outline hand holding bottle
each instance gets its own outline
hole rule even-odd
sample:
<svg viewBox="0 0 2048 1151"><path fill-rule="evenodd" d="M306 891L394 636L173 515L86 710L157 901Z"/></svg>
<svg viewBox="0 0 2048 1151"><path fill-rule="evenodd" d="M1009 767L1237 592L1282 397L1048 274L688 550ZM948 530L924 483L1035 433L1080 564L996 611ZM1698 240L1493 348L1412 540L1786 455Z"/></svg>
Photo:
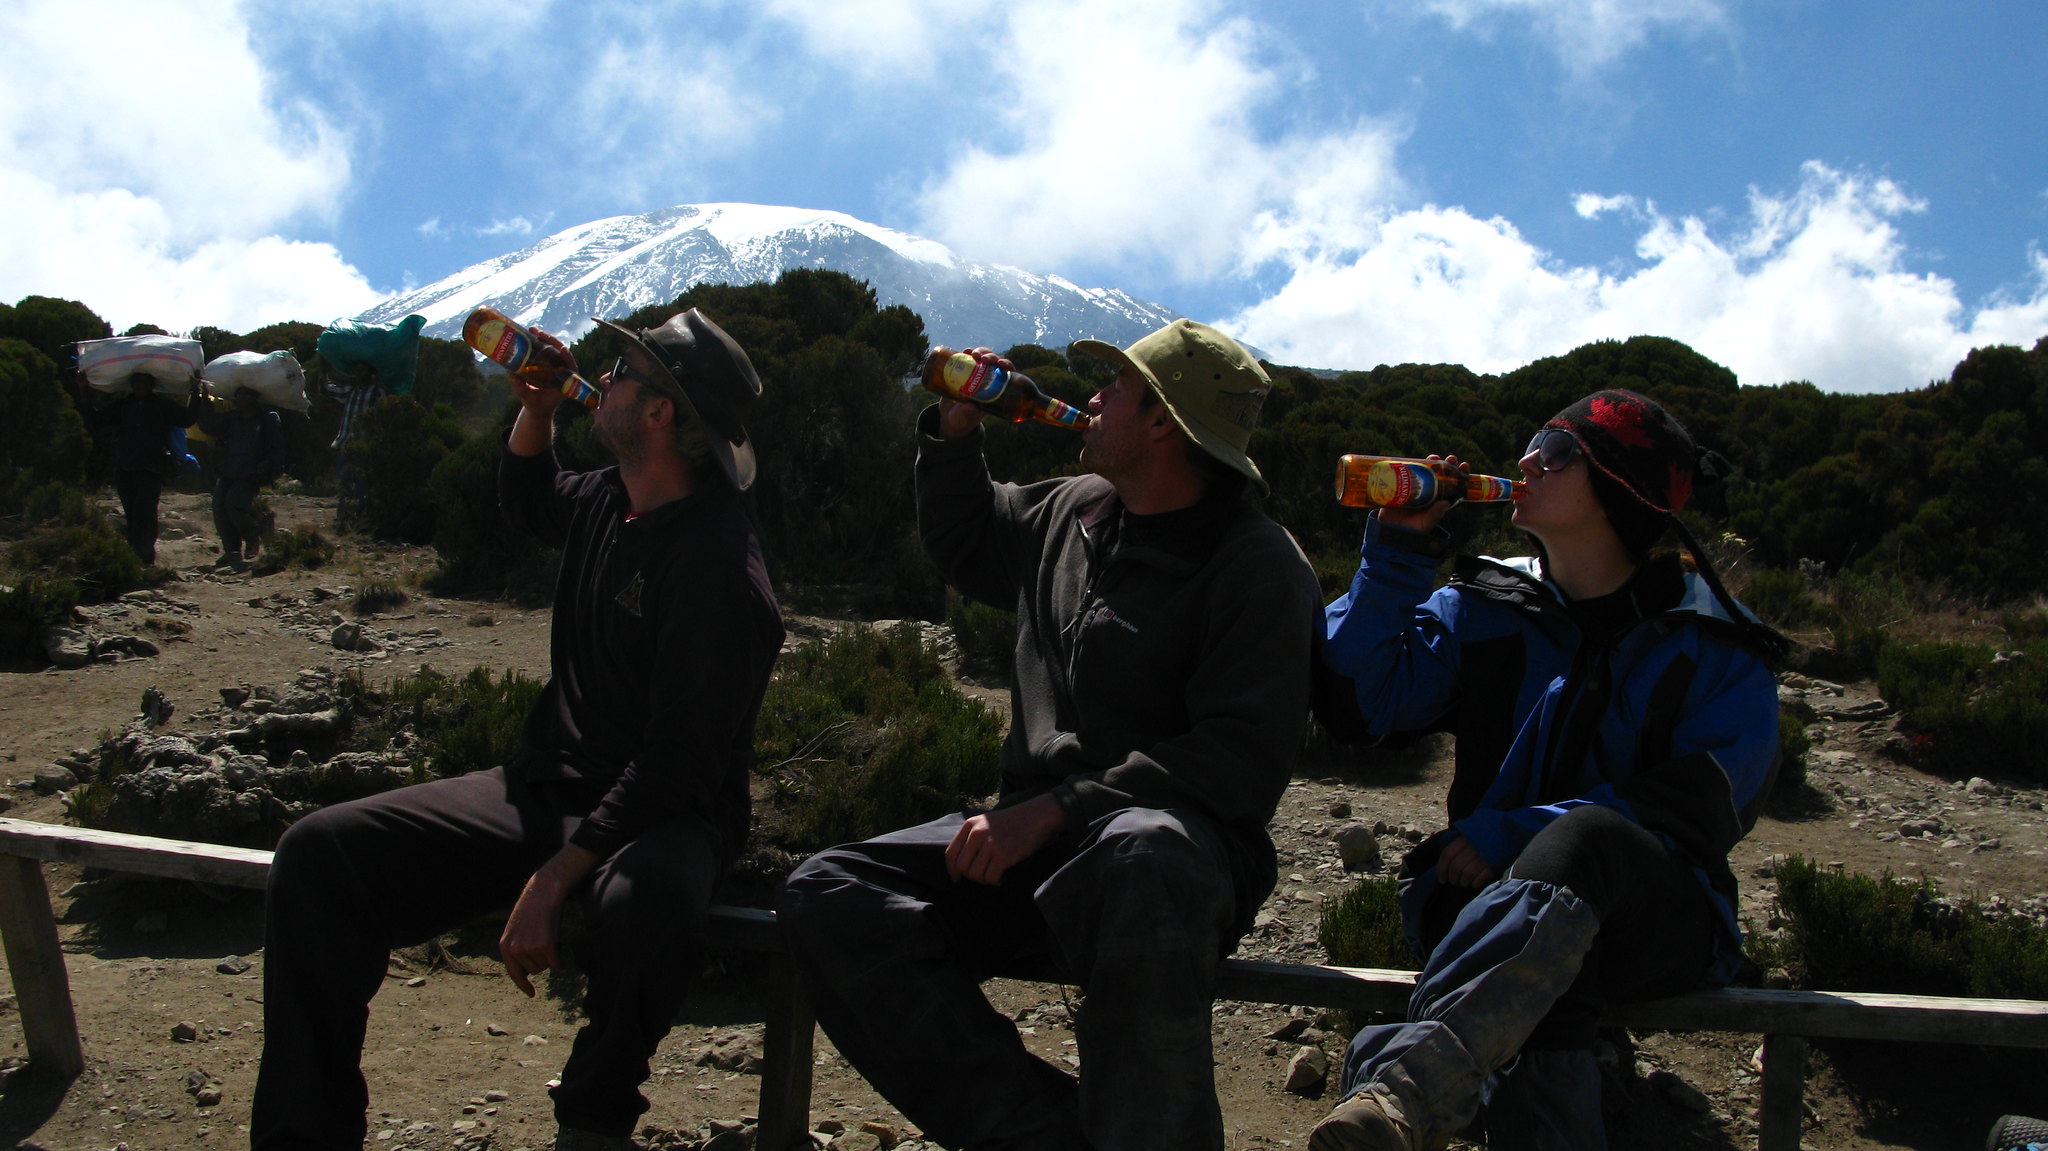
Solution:
<svg viewBox="0 0 2048 1151"><path fill-rule="evenodd" d="M987 411L975 404L957 399L945 394L939 394L939 418L941 429L946 438L956 438L970 434L980 423ZM977 361L1007 370L1014 370L1014 363L985 347L964 348L965 353L975 357Z"/></svg>
<svg viewBox="0 0 2048 1151"><path fill-rule="evenodd" d="M548 381L544 372L508 373L507 377L514 398L525 408L534 411L535 415L549 416L570 397L559 387ZM534 344L532 360L553 372L565 372L571 375L579 375L575 358L565 343L552 333L534 326L528 333Z"/></svg>
<svg viewBox="0 0 2048 1151"><path fill-rule="evenodd" d="M1384 507L1378 510L1383 524L1426 533L1435 529L1452 508L1454 500L1441 499L1422 507ZM1471 469L1453 454L1447 456L1432 454L1425 458L1432 464L1439 463L1463 476L1469 476Z"/></svg>

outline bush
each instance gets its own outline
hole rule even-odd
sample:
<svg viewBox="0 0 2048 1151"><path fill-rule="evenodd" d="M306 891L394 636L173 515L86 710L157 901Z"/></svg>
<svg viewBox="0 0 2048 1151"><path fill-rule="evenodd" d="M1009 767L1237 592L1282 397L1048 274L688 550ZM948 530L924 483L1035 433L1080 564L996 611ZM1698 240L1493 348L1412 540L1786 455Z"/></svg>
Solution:
<svg viewBox="0 0 2048 1151"><path fill-rule="evenodd" d="M948 607L946 620L960 652L960 664L963 671L985 676L1002 677L1007 675L1016 649L1017 625L1015 613L963 598L958 598Z"/></svg>
<svg viewBox="0 0 2048 1151"><path fill-rule="evenodd" d="M70 579L29 577L13 588L0 588L0 658L23 657L41 659L43 654L34 639L44 627L54 623L68 622L79 600L78 587Z"/></svg>
<svg viewBox="0 0 2048 1151"><path fill-rule="evenodd" d="M309 528L302 531L287 529L275 532L266 541L262 551L252 565L252 571L258 575L270 575L293 567L314 571L332 560L336 546L317 530Z"/></svg>
<svg viewBox="0 0 2048 1151"><path fill-rule="evenodd" d="M518 751L525 720L545 685L511 669L494 679L490 668L474 667L458 679L426 665L417 672L397 679L382 689L371 688L359 672L352 672L339 683L339 694L357 718L350 742L369 748L400 745L417 782L461 775L507 763Z"/></svg>
<svg viewBox="0 0 2048 1151"><path fill-rule="evenodd" d="M152 581L152 572L164 579L161 569L148 569L82 492L47 484L30 495L31 508L46 508L53 513L13 544L6 557L7 566L23 576L63 579L74 583L81 602L105 601Z"/></svg>
<svg viewBox="0 0 2048 1151"><path fill-rule="evenodd" d="M2048 780L2048 642L2029 643L2014 656L1997 659L1988 645L1937 641L1918 643L1893 642L1880 651L1877 685L1884 699L1899 710L1901 726L1916 737L1913 744L1931 768L1960 775L1988 773L1995 764Z"/></svg>
<svg viewBox="0 0 2048 1151"><path fill-rule="evenodd" d="M756 772L772 790L765 833L791 852L806 853L933 819L984 799L998 789L1001 719L994 711L957 691L915 625L905 624L884 634L859 626L799 649L781 659L764 701L756 733Z"/></svg>
<svg viewBox="0 0 2048 1151"><path fill-rule="evenodd" d="M542 600L548 595L557 554L507 522L498 507L497 470L501 449L497 435L479 435L465 442L434 467L426 489L434 520L433 542L440 564L428 585L441 595L476 591L496 596L515 586L531 587Z"/></svg>
<svg viewBox="0 0 2048 1151"><path fill-rule="evenodd" d="M1813 989L2004 998L2048 999L2048 928L2016 917L1993 919L1974 903L1953 903L1940 899L1931 884L1885 876L1876 879L1836 869L1822 870L1802 857L1792 856L1778 869L1776 906L1787 926L1768 957L1789 969L1799 986Z"/></svg>
<svg viewBox="0 0 2048 1151"><path fill-rule="evenodd" d="M403 589L391 583L380 581L366 581L355 594L352 610L358 616L373 614L406 603L410 597Z"/></svg>
<svg viewBox="0 0 2048 1151"><path fill-rule="evenodd" d="M1335 903L1327 905L1319 922L1318 938L1331 964L1348 967L1370 967L1415 970L1420 967L1403 931L1396 877L1390 875L1364 878Z"/></svg>
<svg viewBox="0 0 2048 1151"><path fill-rule="evenodd" d="M1804 788L1808 777L1807 755L1811 747L1811 741L1805 731L1805 720L1799 715L1787 709L1781 712L1779 718L1779 754L1778 773L1774 786L1775 793L1781 795L1793 794Z"/></svg>
<svg viewBox="0 0 2048 1151"><path fill-rule="evenodd" d="M437 465L463 442L462 433L453 411L441 405L429 410L407 396L393 396L373 406L359 416L353 436L344 450L349 464L364 478L360 511L362 526L376 538L421 544L431 541L436 531L434 502L421 498Z"/></svg>

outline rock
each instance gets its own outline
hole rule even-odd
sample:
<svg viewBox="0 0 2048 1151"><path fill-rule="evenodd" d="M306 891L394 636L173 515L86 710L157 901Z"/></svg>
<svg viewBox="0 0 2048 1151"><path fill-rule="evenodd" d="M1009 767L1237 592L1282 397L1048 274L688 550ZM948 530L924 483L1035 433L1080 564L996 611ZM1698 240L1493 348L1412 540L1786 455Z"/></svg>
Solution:
<svg viewBox="0 0 2048 1151"><path fill-rule="evenodd" d="M1776 876L1779 871L1789 860L1789 855L1782 853L1776 853L1768 856L1757 865L1752 874L1759 878L1771 878Z"/></svg>
<svg viewBox="0 0 2048 1151"><path fill-rule="evenodd" d="M34 790L41 795L49 795L68 790L78 785L79 781L77 777L70 769L52 764L38 769L34 774L33 783Z"/></svg>
<svg viewBox="0 0 2048 1151"><path fill-rule="evenodd" d="M1272 1040L1292 1042L1310 1027L1310 1020L1302 1017L1292 1017L1284 1020L1275 1028L1267 1033L1265 1037Z"/></svg>
<svg viewBox="0 0 2048 1151"><path fill-rule="evenodd" d="M511 1097L508 1092L501 1090L489 1090L484 1092L482 1097L486 1103L495 1103L508 1101Z"/></svg>
<svg viewBox="0 0 2048 1151"><path fill-rule="evenodd" d="M238 709L251 697L251 689L244 685L219 688L219 693L224 705L231 709Z"/></svg>
<svg viewBox="0 0 2048 1151"><path fill-rule="evenodd" d="M362 629L359 625L351 623L342 623L334 628L330 638L331 646L338 650L349 651L357 650L362 637Z"/></svg>
<svg viewBox="0 0 2048 1151"><path fill-rule="evenodd" d="M198 1027L190 1021L181 1021L174 1025L170 1032L170 1037L174 1042L187 1043L195 1042L198 1038Z"/></svg>
<svg viewBox="0 0 2048 1151"><path fill-rule="evenodd" d="M0 814L10 810L14 803L13 798L0 792Z"/></svg>
<svg viewBox="0 0 2048 1151"><path fill-rule="evenodd" d="M509 1035L509 1030L500 1024L494 1022L490 1022L485 1025L485 1030L488 1035L501 1037Z"/></svg>
<svg viewBox="0 0 2048 1151"><path fill-rule="evenodd" d="M836 1136L845 1132L846 1127L843 1121L835 1118L827 1118L819 1121L814 1128L818 1133L830 1136Z"/></svg>
<svg viewBox="0 0 2048 1151"><path fill-rule="evenodd" d="M193 1094L196 1105L203 1108L219 1106L223 1100L223 1093L219 1086L212 1085L197 1089Z"/></svg>
<svg viewBox="0 0 2048 1151"><path fill-rule="evenodd" d="M1978 795L1996 795L2000 793L2000 789L1995 785L1980 777L1971 777L1964 786L1964 790L1971 794Z"/></svg>
<svg viewBox="0 0 2048 1151"><path fill-rule="evenodd" d="M1332 818L1347 819L1352 816L1352 807L1348 802L1338 801L1330 804L1329 814Z"/></svg>
<svg viewBox="0 0 2048 1151"><path fill-rule="evenodd" d="M90 642L85 632L79 629L56 624L45 626L38 635L37 640L49 662L60 668L73 668L82 667L91 662L93 655Z"/></svg>
<svg viewBox="0 0 2048 1151"><path fill-rule="evenodd" d="M1377 840L1371 828L1362 824L1350 824L1339 830L1333 838L1339 851L1344 868L1348 871L1377 871L1384 865Z"/></svg>
<svg viewBox="0 0 2048 1151"><path fill-rule="evenodd" d="M1306 1047L1299 1050L1290 1061L1284 1088L1287 1092L1308 1096L1319 1095L1326 1085L1328 1070L1328 1056L1318 1047Z"/></svg>
<svg viewBox="0 0 2048 1151"><path fill-rule="evenodd" d="M251 962L239 956L229 954L216 964L215 969L218 973L226 975L240 975L249 971L253 966Z"/></svg>
<svg viewBox="0 0 2048 1151"><path fill-rule="evenodd" d="M167 723L175 711L175 707L156 686L152 685L144 691L139 707L140 713L151 727L157 727Z"/></svg>
<svg viewBox="0 0 2048 1151"><path fill-rule="evenodd" d="M902 1140L902 1136L892 1127L886 1124L874 1121L865 1121L860 1126L860 1130L877 1138L884 1151L894 1147Z"/></svg>
<svg viewBox="0 0 2048 1151"><path fill-rule="evenodd" d="M549 1041L545 1038L536 1034L530 1034L522 1040L523 1045L533 1047L546 1046Z"/></svg>
<svg viewBox="0 0 2048 1151"><path fill-rule="evenodd" d="M745 1151L753 1145L752 1132L750 1128L719 1131L711 1135L701 1146L701 1151Z"/></svg>
<svg viewBox="0 0 2048 1151"><path fill-rule="evenodd" d="M1684 1109L1703 1115L1712 1111L1712 1103L1703 1093L1673 1073L1663 1070L1652 1071L1645 1080L1661 1091L1671 1102Z"/></svg>

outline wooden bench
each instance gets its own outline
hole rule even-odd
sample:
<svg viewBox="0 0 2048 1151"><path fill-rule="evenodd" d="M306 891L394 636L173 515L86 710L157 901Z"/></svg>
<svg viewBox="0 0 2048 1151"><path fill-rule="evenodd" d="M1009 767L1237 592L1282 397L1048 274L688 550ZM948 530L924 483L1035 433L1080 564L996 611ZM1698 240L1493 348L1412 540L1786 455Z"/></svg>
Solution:
<svg viewBox="0 0 2048 1151"><path fill-rule="evenodd" d="M1637 1030L1745 1032L1764 1036L1759 1151L1794 1151L1800 1144L1807 1039L1866 1039L2048 1048L2048 1002L1729 988L1609 1009L1605 1021ZM271 853L0 818L0 923L31 1063L68 1077L83 1071L84 1058L42 864L58 862L229 886L262 888L268 875ZM771 955L759 1120L759 1147L771 1151L794 1147L809 1129L815 1028L789 966L773 913L750 908L713 907L709 931L715 944ZM1244 1002L1401 1013L1414 986L1412 971L1343 968L1232 959L1221 963L1217 998Z"/></svg>

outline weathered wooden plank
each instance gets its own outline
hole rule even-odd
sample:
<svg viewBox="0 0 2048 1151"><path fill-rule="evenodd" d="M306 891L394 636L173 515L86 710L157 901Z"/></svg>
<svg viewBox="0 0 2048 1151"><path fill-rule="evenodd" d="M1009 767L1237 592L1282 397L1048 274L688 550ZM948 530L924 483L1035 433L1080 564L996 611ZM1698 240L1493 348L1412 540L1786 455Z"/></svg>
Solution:
<svg viewBox="0 0 2048 1151"><path fill-rule="evenodd" d="M5 818L0 818L0 853L50 862L61 862L229 886L262 888L266 882L272 852L167 839Z"/></svg>
<svg viewBox="0 0 2048 1151"><path fill-rule="evenodd" d="M1763 1039L1762 1054L1763 1068L1762 1091L1759 1107L1759 1132L1758 1151L1800 1151L1804 1121L1803 1089L1806 1075L1807 1041L1799 1036L1766 1034Z"/></svg>
<svg viewBox="0 0 2048 1151"><path fill-rule="evenodd" d="M809 1118L813 1092L815 1021L787 951L777 947L770 962L770 987L764 1030L764 1051L759 1103L759 1133L757 1145L762 1151L785 1151L798 1146L809 1147Z"/></svg>
<svg viewBox="0 0 2048 1151"><path fill-rule="evenodd" d="M1637 1029L1732 1031L1823 1038L1869 1039L2048 1048L2048 1001L1961 998L1865 993L1726 988L1613 1009L1608 1016Z"/></svg>
<svg viewBox="0 0 2048 1151"><path fill-rule="evenodd" d="M0 854L0 928L31 1064L68 1078L78 1075L85 1066L63 955L40 862Z"/></svg>

